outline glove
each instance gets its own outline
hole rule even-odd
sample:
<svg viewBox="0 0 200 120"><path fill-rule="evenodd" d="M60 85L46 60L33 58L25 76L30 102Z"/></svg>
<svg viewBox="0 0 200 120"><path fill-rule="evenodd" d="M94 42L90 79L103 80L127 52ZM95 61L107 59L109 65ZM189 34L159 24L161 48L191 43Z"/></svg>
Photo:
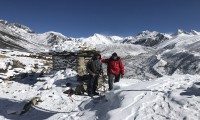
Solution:
<svg viewBox="0 0 200 120"><path fill-rule="evenodd" d="M123 76L125 75L121 75L121 78L125 77Z"/></svg>

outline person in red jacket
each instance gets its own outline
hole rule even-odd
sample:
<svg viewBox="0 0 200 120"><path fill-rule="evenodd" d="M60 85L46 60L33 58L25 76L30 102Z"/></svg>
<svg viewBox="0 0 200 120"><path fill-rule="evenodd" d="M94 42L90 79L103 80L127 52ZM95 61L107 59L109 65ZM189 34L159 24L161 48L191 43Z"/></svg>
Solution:
<svg viewBox="0 0 200 120"><path fill-rule="evenodd" d="M101 59L101 62L106 63L107 63L108 67L107 65L108 69L107 68L108 77L109 90L112 90L113 88L113 82L116 83L114 82L119 82L121 76L122 79L124 75L124 66L122 61L118 55L116 54L118 53L113 53L111 57L108 59Z"/></svg>

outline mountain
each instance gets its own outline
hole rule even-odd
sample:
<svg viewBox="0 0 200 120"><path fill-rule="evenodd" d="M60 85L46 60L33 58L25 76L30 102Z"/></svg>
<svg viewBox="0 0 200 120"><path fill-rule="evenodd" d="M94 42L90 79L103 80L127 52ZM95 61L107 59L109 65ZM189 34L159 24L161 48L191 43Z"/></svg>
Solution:
<svg viewBox="0 0 200 120"><path fill-rule="evenodd" d="M84 38L77 38L67 37L61 34L62 33L54 32L52 31L40 34L35 33L34 31L27 27L23 25L16 23L8 23L8 22L4 20L0 20L0 48L7 49L12 49L31 52L48 52L49 50L58 51L64 51L77 50L83 45L88 47L89 48L95 48L96 46L103 45L109 45L117 43L124 44L132 44L145 46L150 47L157 47L164 42L169 41L172 39L177 38L184 36L192 36L199 35L200 33L194 30L192 30L189 32L179 29L178 29L176 33L172 34L168 34L162 33L155 31L149 31L147 30L142 32L135 36L122 37L118 36L108 36L96 33L94 35Z"/></svg>
<svg viewBox="0 0 200 120"><path fill-rule="evenodd" d="M190 34L195 35L200 35L200 32L194 31L196 30L192 30L191 29Z"/></svg>
<svg viewBox="0 0 200 120"><path fill-rule="evenodd" d="M150 46L151 47L156 45L166 40L168 40L172 37L171 36L167 34L161 33L155 31L151 32L147 30L145 31L143 31L136 36L131 39L127 39L122 42L124 43L137 44L146 46Z"/></svg>
<svg viewBox="0 0 200 120"><path fill-rule="evenodd" d="M50 47L63 41L70 39L61 34L56 32L47 32L42 34L38 34L34 32L29 28L23 25L18 24L14 23L8 23L7 21L1 20L0 21L0 48L7 49L12 49L30 52L41 52L48 51Z"/></svg>
<svg viewBox="0 0 200 120"><path fill-rule="evenodd" d="M23 25L16 23L8 23L8 22L4 20L0 20L0 34L1 44L0 48L14 49L19 50L33 52L42 52L50 50L57 50L58 47L60 51L61 50L65 50L59 47L61 47L68 41L74 42L79 45L85 43L87 43L89 47L93 46L94 47L100 44L107 44L105 45L116 43L137 44L143 45L146 46L153 46L164 40L169 39L165 35L157 32L154 32L144 31L138 35L134 37L132 36L128 37L112 36L108 36L102 35L97 33L92 36L85 38L75 38L67 37L61 34L61 33L50 31L52 32L47 32L42 34L38 34L29 28Z"/></svg>
<svg viewBox="0 0 200 120"><path fill-rule="evenodd" d="M177 37L175 36L186 35L199 35L200 33L194 30L188 31L190 32L186 31L182 30L183 29L179 29L173 34L171 35L173 36Z"/></svg>
<svg viewBox="0 0 200 120"><path fill-rule="evenodd" d="M99 34L95 33L97 34L94 34L94 35L87 38L82 39L82 41L87 42L94 45L103 44L112 44L112 42L110 38L106 36Z"/></svg>
<svg viewBox="0 0 200 120"><path fill-rule="evenodd" d="M146 66L152 66L151 69L152 70L157 73L157 75L161 76L165 75L182 74L192 74L192 75L200 73L200 65L199 67L200 61L200 53L199 55L200 49L200 35L197 35L189 33L182 33L177 37L175 37L171 39L160 44L156 49L157 52L149 58L149 61L148 61Z"/></svg>
<svg viewBox="0 0 200 120"><path fill-rule="evenodd" d="M52 50L64 50L68 49L64 46L70 42L74 44L74 47L78 47L86 42L90 47L95 46L101 44L108 44L117 43L123 41L123 38L118 36L106 36L99 34L94 34L94 35L87 38L77 38L67 37L63 35L60 33L51 31L46 33L38 34L34 32L29 28L23 25L21 25L17 23L8 23L8 22L4 20L0 20L0 44L1 42L0 48L7 49L11 49L23 51L32 52L42 52Z"/></svg>

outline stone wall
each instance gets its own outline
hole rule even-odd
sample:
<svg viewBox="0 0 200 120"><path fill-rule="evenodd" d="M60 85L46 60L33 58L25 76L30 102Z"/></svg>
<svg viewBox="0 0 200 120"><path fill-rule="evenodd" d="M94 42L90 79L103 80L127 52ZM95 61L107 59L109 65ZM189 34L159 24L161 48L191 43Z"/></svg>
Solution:
<svg viewBox="0 0 200 120"><path fill-rule="evenodd" d="M52 56L53 64L53 70L62 70L68 68L73 68L71 69L76 70L76 65L77 61L76 57L77 58L76 56L72 56L60 55L54 55Z"/></svg>
<svg viewBox="0 0 200 120"><path fill-rule="evenodd" d="M87 64L88 60L92 58L92 56L98 51L80 51L76 53L68 52L56 53L52 53L53 66L53 70L63 70L67 68L71 68L76 71L77 71L78 75L79 73L79 72L86 69L84 66ZM83 75L81 74L85 74L85 72L80 74L82 75L81 76Z"/></svg>

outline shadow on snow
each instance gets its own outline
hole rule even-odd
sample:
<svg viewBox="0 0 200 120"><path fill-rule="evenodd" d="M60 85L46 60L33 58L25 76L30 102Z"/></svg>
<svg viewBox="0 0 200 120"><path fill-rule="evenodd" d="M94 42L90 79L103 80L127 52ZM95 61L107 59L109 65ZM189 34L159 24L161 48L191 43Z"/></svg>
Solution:
<svg viewBox="0 0 200 120"><path fill-rule="evenodd" d="M185 90L183 91L185 92L180 93L180 95L193 96L191 95L200 96L200 82L196 82L195 81L194 86L198 86L198 88L192 87L188 88Z"/></svg>
<svg viewBox="0 0 200 120"><path fill-rule="evenodd" d="M26 101L18 101L10 99L0 98L0 116L2 116L6 118L6 119L17 120L39 120L46 119L55 114L56 114L55 112L47 111L39 109L35 108L37 107L32 107L28 112L22 115L19 115L21 111L23 108L23 106L28 102ZM16 112L16 114L10 114L9 115L10 111L11 113Z"/></svg>

